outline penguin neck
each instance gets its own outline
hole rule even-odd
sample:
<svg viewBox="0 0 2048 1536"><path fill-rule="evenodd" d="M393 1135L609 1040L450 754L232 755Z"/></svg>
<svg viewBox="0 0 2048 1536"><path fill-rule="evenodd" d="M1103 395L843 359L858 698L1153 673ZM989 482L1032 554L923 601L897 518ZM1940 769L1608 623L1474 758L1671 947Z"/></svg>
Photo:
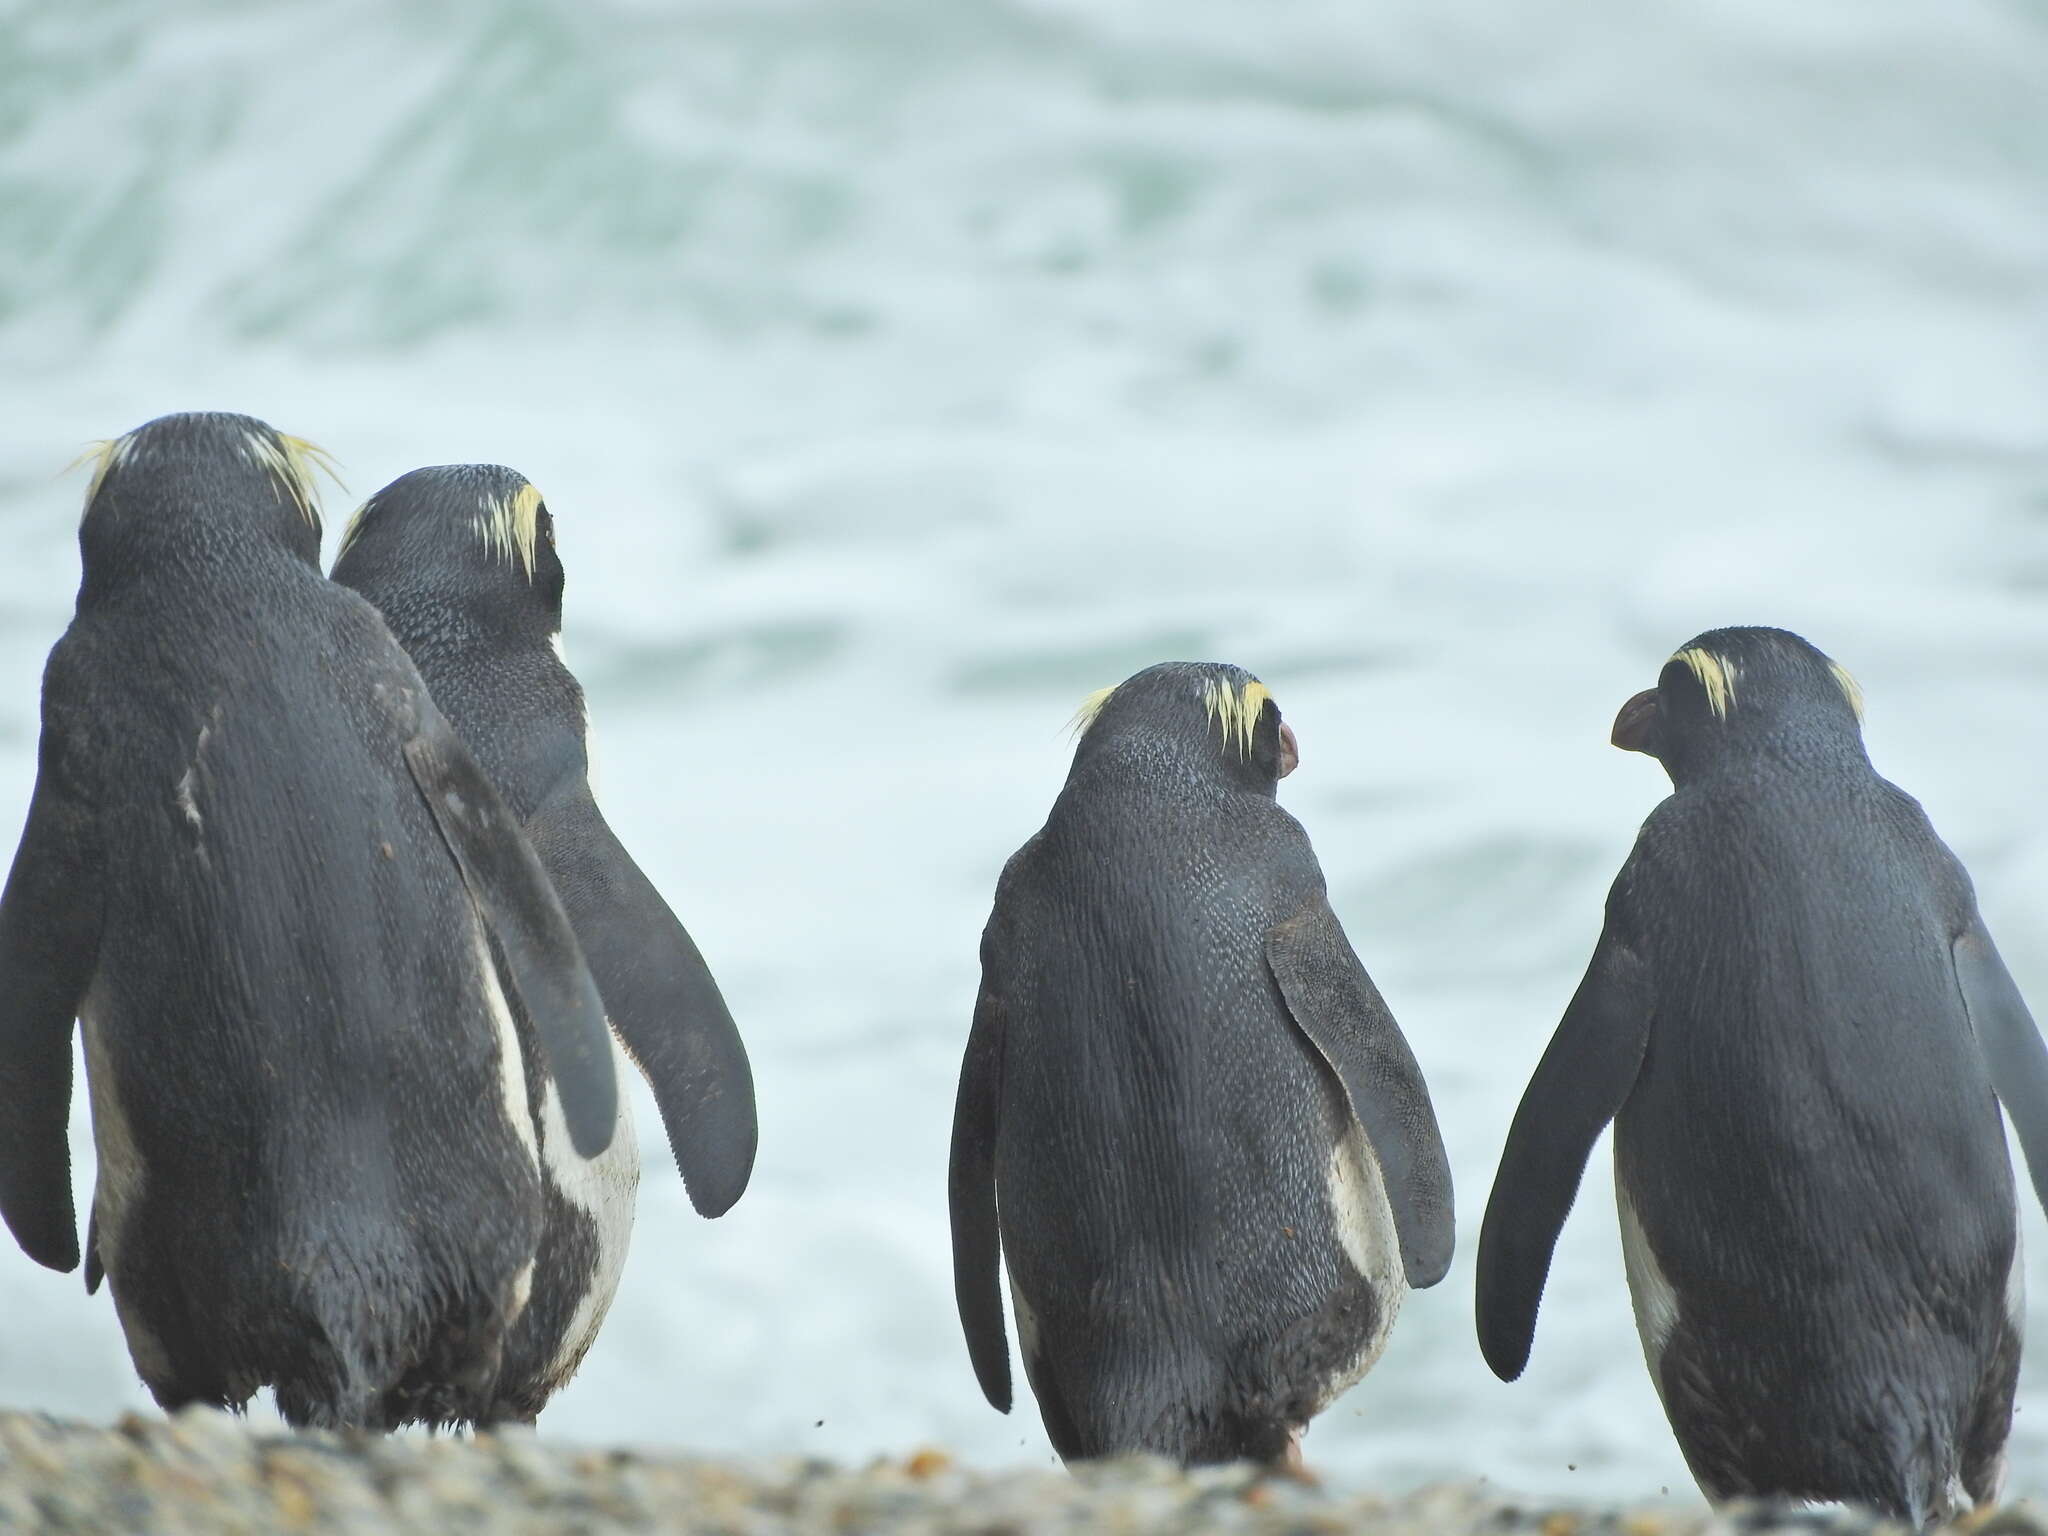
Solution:
<svg viewBox="0 0 2048 1536"><path fill-rule="evenodd" d="M441 666L468 668L487 663L494 658L553 657L553 641L559 630L559 621L518 600L509 601L498 591L480 593L460 587L441 589L414 587L387 593L373 591L374 600L397 638L432 684L432 672Z"/></svg>
<svg viewBox="0 0 2048 1536"><path fill-rule="evenodd" d="M153 605L189 605L217 612L238 610L251 595L318 575L318 531L307 528L303 548L293 548L269 530L179 522L152 526L131 519L117 531L89 525L81 530L81 582L78 601L83 608L118 603L138 597Z"/></svg>
<svg viewBox="0 0 2048 1536"><path fill-rule="evenodd" d="M1875 776L1859 731L1755 728L1720 734L1703 749L1669 758L1665 764L1676 788L1750 782L1787 776L1840 778L1845 775L1860 777Z"/></svg>
<svg viewBox="0 0 2048 1536"><path fill-rule="evenodd" d="M1272 800L1276 798L1276 785L1258 782L1255 775L1224 760L1211 743L1190 744L1180 732L1123 732L1097 742L1085 736L1067 779L1067 791L1089 793L1105 789L1177 802L1193 798L1221 801L1251 796Z"/></svg>
<svg viewBox="0 0 2048 1536"><path fill-rule="evenodd" d="M464 739L518 816L525 819L564 774L584 771L587 763L582 689L554 649L555 630L542 627L530 610L485 601L412 597L383 609L389 627L420 673L436 703Z"/></svg>

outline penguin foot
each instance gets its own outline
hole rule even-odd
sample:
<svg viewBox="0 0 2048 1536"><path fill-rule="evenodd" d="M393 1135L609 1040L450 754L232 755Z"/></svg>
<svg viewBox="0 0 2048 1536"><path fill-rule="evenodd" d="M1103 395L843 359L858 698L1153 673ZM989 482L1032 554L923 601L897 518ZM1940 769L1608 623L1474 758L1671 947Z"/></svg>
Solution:
<svg viewBox="0 0 2048 1536"><path fill-rule="evenodd" d="M1306 1466L1301 1446L1305 1426L1290 1429L1287 1444L1282 1452L1264 1464L1267 1476L1284 1477L1311 1487L1319 1487L1322 1481L1319 1475Z"/></svg>

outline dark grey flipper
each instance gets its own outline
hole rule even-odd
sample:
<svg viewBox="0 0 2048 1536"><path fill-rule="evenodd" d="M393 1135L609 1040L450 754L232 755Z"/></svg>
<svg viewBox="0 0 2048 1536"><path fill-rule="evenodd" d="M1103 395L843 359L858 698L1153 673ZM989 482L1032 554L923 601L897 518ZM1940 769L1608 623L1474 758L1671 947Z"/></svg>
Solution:
<svg viewBox="0 0 2048 1536"><path fill-rule="evenodd" d="M74 786L65 741L46 708L37 779L19 849L0 901L0 1214L26 1254L40 1264L67 1273L80 1262L67 1137L72 1083L72 1033L77 1010L96 968L101 918L101 873L92 810Z"/></svg>
<svg viewBox="0 0 2048 1536"><path fill-rule="evenodd" d="M1427 1088L1412 1052L1377 989L1352 948L1324 894L1318 891L1294 916L1268 932L1266 960L1292 1019L1334 1070L1380 1166L1409 1284L1419 1289L1436 1284L1449 1268L1455 1239L1451 1175Z"/></svg>
<svg viewBox="0 0 2048 1536"><path fill-rule="evenodd" d="M547 874L507 807L440 712L422 698L416 735L403 748L413 778L486 921L545 1049L573 1147L585 1158L597 1157L609 1146L616 1125L618 1090L603 1002Z"/></svg>
<svg viewBox="0 0 2048 1536"><path fill-rule="evenodd" d="M685 928L607 825L580 772L528 818L526 831L581 942L613 1028L650 1082L686 1189L697 1212L710 1218L724 1214L745 1191L756 1155L757 1127L753 1081L746 1051L716 983Z"/></svg>
<svg viewBox="0 0 2048 1536"><path fill-rule="evenodd" d="M1524 1370L1553 1249L1595 1141L1626 1100L1640 1070L1648 1038L1652 996L1646 964L1610 928L1602 934L1587 971L1533 1075L1514 1117L1483 1221L1477 1258L1476 1313L1481 1350L1496 1375L1512 1382Z"/></svg>
<svg viewBox="0 0 2048 1536"><path fill-rule="evenodd" d="M1952 955L1965 1010L1990 1072L1994 1088L2019 1137L2038 1200L2048 1209L2048 1050L2025 1003L1980 919L1953 942Z"/></svg>
<svg viewBox="0 0 2048 1536"><path fill-rule="evenodd" d="M962 1065L952 1133L948 1185L957 1305L976 1377L990 1405L1007 1414L1012 1404L1012 1388L1001 1292L1000 1242L994 1169L1002 1085L1003 1020L1000 1002L985 987L979 995Z"/></svg>

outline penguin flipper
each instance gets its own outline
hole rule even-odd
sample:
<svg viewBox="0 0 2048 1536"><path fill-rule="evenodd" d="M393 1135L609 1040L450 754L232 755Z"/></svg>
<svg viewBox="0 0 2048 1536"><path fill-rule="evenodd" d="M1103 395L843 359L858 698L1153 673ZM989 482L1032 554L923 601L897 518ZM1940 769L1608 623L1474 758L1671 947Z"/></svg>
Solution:
<svg viewBox="0 0 2048 1536"><path fill-rule="evenodd" d="M1541 1296L1557 1237L1573 1202L1591 1147L1633 1089L1648 1041L1652 999L1648 968L1609 925L1603 932L1586 973L1525 1090L1512 1123L1482 1224L1477 1258L1476 1315L1481 1349L1491 1369L1503 1380L1514 1381L1526 1365Z"/></svg>
<svg viewBox="0 0 2048 1536"><path fill-rule="evenodd" d="M976 1378L990 1404L1006 1414L1012 1406L1012 1385L1001 1290L1000 1244L995 1181L995 1153L1000 1110L1004 1022L1000 1001L985 985L979 994L960 1076L951 1141L948 1188L957 1305Z"/></svg>
<svg viewBox="0 0 2048 1536"><path fill-rule="evenodd" d="M0 900L0 1214L27 1256L52 1269L69 1273L80 1260L70 1176L68 1125L72 1083L72 1031L78 1008L96 968L101 924L102 880L93 811L77 785L66 733L50 699L58 662L53 654L36 784L19 848Z"/></svg>
<svg viewBox="0 0 2048 1536"><path fill-rule="evenodd" d="M495 940L543 1045L573 1146L585 1158L595 1158L609 1146L616 1125L618 1090L603 1002L569 922L541 864L508 807L439 711L421 696L415 732L403 751L417 786Z"/></svg>
<svg viewBox="0 0 2048 1536"><path fill-rule="evenodd" d="M535 810L525 829L574 927L613 1027L654 1091L672 1150L694 1208L707 1218L722 1215L740 1198L750 1179L758 1138L753 1078L745 1047L714 979L696 945L661 895L616 838L579 772Z"/></svg>
<svg viewBox="0 0 2048 1536"><path fill-rule="evenodd" d="M1980 919L1975 920L1952 944L1952 957L1965 1010L1984 1057L1998 1097L2017 1132L2038 1199L2048 1209L2048 1050L2025 1002Z"/></svg>
<svg viewBox="0 0 2048 1536"><path fill-rule="evenodd" d="M1393 1016L1351 946L1325 894L1318 890L1293 917L1268 931L1266 961L1292 1019L1335 1072L1381 1168L1409 1285L1421 1289L1438 1283L1450 1265L1454 1241L1452 1176L1422 1072Z"/></svg>

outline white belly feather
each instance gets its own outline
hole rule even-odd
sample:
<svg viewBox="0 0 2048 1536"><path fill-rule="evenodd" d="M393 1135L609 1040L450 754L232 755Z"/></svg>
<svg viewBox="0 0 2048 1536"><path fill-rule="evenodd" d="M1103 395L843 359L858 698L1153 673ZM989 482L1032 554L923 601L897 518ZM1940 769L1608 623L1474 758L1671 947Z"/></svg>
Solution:
<svg viewBox="0 0 2048 1536"><path fill-rule="evenodd" d="M147 1173L128 1118L120 1101L101 1026L96 1021L92 998L88 998L80 1014L97 1168L93 1207L96 1244L103 1271L114 1272L129 1223L142 1197ZM116 1309L133 1362L146 1381L165 1382L174 1374L168 1351L143 1323L134 1308L123 1303L121 1286L110 1285Z"/></svg>
<svg viewBox="0 0 2048 1536"><path fill-rule="evenodd" d="M611 1039L614 1070L619 1082L618 1116L610 1146L596 1159L584 1159L572 1150L557 1087L550 1081L543 1104L545 1175L574 1207L590 1217L596 1227L597 1263L564 1333L561 1345L549 1372L551 1383L561 1384L574 1372L597 1335L618 1287L629 1247L640 1168L629 1086L636 1070L614 1034Z"/></svg>
<svg viewBox="0 0 2048 1536"><path fill-rule="evenodd" d="M1382 1355L1403 1301L1407 1287L1393 1215L1378 1160L1355 1120L1333 1148L1327 1173L1327 1190L1334 1228L1344 1253L1357 1274L1369 1284L1378 1306L1374 1329L1361 1341L1358 1352L1333 1373L1315 1402L1316 1413L1364 1377Z"/></svg>
<svg viewBox="0 0 2048 1536"><path fill-rule="evenodd" d="M499 1046L498 1070L500 1098L506 1121L537 1171L540 1164L540 1153L527 1092L523 1052L514 1018L507 1001L481 918L474 918L473 949L480 983Z"/></svg>
<svg viewBox="0 0 2048 1536"><path fill-rule="evenodd" d="M500 1042L500 1084L509 1123L544 1178L596 1225L597 1262L547 1373L549 1387L561 1385L576 1370L602 1324L622 1274L630 1238L640 1167L628 1085L635 1070L615 1035L610 1035L614 1069L619 1084L618 1111L611 1143L597 1159L586 1159L574 1152L556 1084L547 1083L538 1133L530 1107L518 1034L481 923L476 941L483 986ZM530 1261L516 1283L516 1312L524 1309L534 1273Z"/></svg>
<svg viewBox="0 0 2048 1536"><path fill-rule="evenodd" d="M1623 1177L1618 1155L1615 1164L1615 1191L1627 1281L1637 1328L1652 1382L1662 1401L1661 1359L1679 1317L1677 1294L1658 1264Z"/></svg>

